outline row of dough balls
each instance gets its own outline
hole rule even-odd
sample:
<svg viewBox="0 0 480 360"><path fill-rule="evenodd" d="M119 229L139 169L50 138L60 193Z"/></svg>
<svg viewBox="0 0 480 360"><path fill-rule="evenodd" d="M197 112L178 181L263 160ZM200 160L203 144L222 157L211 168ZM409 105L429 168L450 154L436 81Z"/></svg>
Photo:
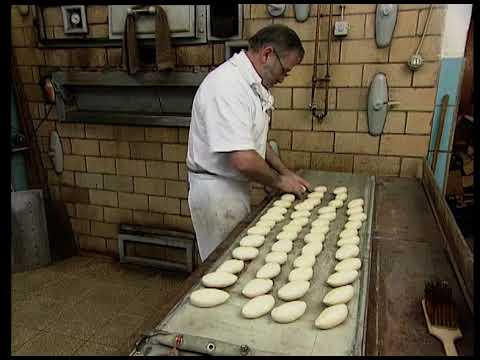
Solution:
<svg viewBox="0 0 480 360"><path fill-rule="evenodd" d="M337 242L338 249L334 257L339 261L335 267L335 271L326 281L328 285L335 288L328 292L323 299L323 303L327 306L320 314L315 321L315 327L322 329L329 329L338 326L346 320L348 313L347 303L351 300L354 294L354 290L351 284L357 279L359 270L361 266L361 260L357 257L359 254L359 246L360 239L358 232L362 225L362 222L366 220L366 215L363 211L363 199L359 198L351 201L347 204L347 211L348 219L339 235L339 239Z"/></svg>

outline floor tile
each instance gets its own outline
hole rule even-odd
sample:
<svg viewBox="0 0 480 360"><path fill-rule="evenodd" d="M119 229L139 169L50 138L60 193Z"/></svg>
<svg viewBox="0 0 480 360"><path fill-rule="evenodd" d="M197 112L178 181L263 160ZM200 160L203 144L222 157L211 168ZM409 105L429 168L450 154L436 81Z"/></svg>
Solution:
<svg viewBox="0 0 480 360"><path fill-rule="evenodd" d="M115 356L128 355L127 353L123 353L119 350L115 348L100 344L90 341L88 341L78 349L73 355L78 356Z"/></svg>
<svg viewBox="0 0 480 360"><path fill-rule="evenodd" d="M12 353L16 351L26 343L34 339L37 335L41 333L41 331L36 329L28 328L20 325L16 325L11 327L11 349Z"/></svg>
<svg viewBox="0 0 480 360"><path fill-rule="evenodd" d="M26 355L49 356L64 356L73 354L78 348L87 341L70 337L54 332L42 331L42 333L37 336L31 341L28 342L17 351L13 355Z"/></svg>
<svg viewBox="0 0 480 360"><path fill-rule="evenodd" d="M127 348L132 348L139 337L140 337L141 333L139 329L145 320L143 317L129 314L120 313L110 320L108 323L97 330L90 340L95 342L101 344L116 348L125 347L127 344Z"/></svg>

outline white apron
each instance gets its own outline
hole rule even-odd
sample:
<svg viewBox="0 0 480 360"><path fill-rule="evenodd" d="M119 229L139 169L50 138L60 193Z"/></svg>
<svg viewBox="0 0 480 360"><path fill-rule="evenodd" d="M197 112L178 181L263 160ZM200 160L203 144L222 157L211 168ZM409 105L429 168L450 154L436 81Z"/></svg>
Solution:
<svg viewBox="0 0 480 360"><path fill-rule="evenodd" d="M207 174L201 174L188 172L189 186L188 200L192 221L195 231L200 257L203 262L216 247L224 240L240 221L244 219L250 212L250 195L249 182L234 180L224 177Z"/></svg>

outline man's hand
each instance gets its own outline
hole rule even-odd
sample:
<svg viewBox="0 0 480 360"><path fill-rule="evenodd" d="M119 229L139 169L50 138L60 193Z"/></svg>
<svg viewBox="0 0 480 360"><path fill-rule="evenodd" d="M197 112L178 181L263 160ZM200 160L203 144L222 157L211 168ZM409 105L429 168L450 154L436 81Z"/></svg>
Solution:
<svg viewBox="0 0 480 360"><path fill-rule="evenodd" d="M285 192L289 193L293 193L299 198L303 197L304 193L311 188L311 184L307 181L293 172L289 170L289 171L279 176L276 185L275 183L276 187Z"/></svg>

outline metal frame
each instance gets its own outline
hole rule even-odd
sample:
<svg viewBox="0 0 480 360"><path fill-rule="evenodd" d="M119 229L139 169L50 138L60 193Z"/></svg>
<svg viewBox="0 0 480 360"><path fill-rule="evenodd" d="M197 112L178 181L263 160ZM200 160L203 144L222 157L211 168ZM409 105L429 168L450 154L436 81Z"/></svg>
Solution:
<svg viewBox="0 0 480 360"><path fill-rule="evenodd" d="M88 33L87 21L85 9L85 5L68 5L66 6L61 6L62 15L63 17L64 33L67 34L84 34ZM77 29L73 29L68 26L69 22L68 17L69 13L68 10L80 10L80 15L82 23L82 27Z"/></svg>
<svg viewBox="0 0 480 360"><path fill-rule="evenodd" d="M210 8L210 4L207 8L207 13L206 17L207 19L206 23L207 31L207 40L210 41L217 41L234 40L238 40L242 39L243 25L243 6L242 4L238 4L238 35L230 37L225 38L213 36L211 35Z"/></svg>

